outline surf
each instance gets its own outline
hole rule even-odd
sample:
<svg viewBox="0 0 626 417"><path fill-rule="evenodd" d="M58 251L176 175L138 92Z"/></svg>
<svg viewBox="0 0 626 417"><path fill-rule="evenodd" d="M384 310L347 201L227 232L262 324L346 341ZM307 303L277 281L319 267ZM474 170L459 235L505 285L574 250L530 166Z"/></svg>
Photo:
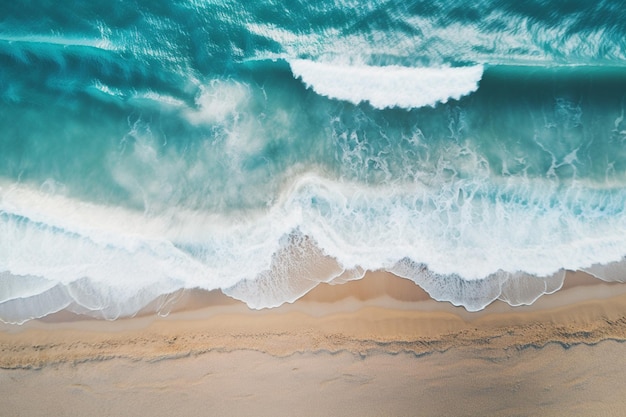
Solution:
<svg viewBox="0 0 626 417"><path fill-rule="evenodd" d="M395 66L343 65L305 60L290 60L289 64L295 77L301 79L307 87L311 88L318 94L334 99L344 100L356 104L367 102L375 108L380 109L399 107L407 109L431 106L451 100L457 100L477 90L484 68L480 65L467 67L415 68Z"/></svg>

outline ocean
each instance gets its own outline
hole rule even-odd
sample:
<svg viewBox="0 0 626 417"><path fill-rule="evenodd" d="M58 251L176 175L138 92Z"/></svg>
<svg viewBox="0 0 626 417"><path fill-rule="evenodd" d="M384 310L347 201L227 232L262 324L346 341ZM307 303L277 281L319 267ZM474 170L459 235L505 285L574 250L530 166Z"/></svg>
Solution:
<svg viewBox="0 0 626 417"><path fill-rule="evenodd" d="M626 9L620 1L411 0L229 1L206 0L18 1L4 3L0 15L0 321L17 324L63 310L109 319L134 315L148 306L166 315L177 294L186 289L219 290L257 310L294 301L322 282L337 284L362 278L366 270L384 270L414 281L436 299L477 311L498 299L513 305L529 304L561 287L566 270L583 270L607 282L626 279L626 243Z"/></svg>

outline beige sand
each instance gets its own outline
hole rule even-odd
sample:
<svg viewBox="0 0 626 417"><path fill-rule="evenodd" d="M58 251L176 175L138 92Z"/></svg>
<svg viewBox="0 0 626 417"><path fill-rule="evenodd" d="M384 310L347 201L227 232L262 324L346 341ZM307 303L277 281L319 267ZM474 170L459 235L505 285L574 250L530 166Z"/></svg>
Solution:
<svg viewBox="0 0 626 417"><path fill-rule="evenodd" d="M108 322L94 320L62 321L65 317L0 328L0 402L1 415L473 415L618 415L626 403L621 394L626 377L626 314L626 286L603 284L580 275L568 277L568 286L555 294L543 297L532 306L513 308L498 302L480 313L469 313L445 303L434 302L410 282L376 272L363 280L337 286L320 286L298 302L274 310L250 311L243 305L219 295L191 293L186 308L165 318L146 317ZM209 301L210 307L191 309Z"/></svg>

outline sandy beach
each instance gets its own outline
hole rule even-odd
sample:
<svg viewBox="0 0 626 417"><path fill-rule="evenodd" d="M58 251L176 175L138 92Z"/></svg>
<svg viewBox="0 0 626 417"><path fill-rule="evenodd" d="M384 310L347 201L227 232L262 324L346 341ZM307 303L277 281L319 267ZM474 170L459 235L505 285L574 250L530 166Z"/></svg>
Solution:
<svg viewBox="0 0 626 417"><path fill-rule="evenodd" d="M192 291L180 296L174 311L166 317L150 315L107 322L62 313L19 326L1 325L0 339L0 407L7 416L151 415L348 415L361 416L590 415L618 415L626 404L620 388L626 381L626 343L626 287L570 273L561 291L542 297L531 306L512 307L498 301L477 314L434 300L411 282L376 271L360 280L337 286L321 285L293 304L274 309L255 311L221 294Z"/></svg>
<svg viewBox="0 0 626 417"><path fill-rule="evenodd" d="M421 417L626 416L626 9L624 1L503 0L459 1L70 1L3 1L0 16L0 417L251 416L284 417Z"/></svg>

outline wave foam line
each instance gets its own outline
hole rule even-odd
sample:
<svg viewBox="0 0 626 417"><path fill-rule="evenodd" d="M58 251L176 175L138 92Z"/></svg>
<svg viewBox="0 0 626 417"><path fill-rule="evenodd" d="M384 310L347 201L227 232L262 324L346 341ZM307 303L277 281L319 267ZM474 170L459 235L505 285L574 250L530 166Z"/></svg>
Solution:
<svg viewBox="0 0 626 417"><path fill-rule="evenodd" d="M428 68L413 68L398 66L346 66L303 60L293 60L289 62L294 77L302 80L306 86L313 89L318 94L334 99L344 100L356 104L366 101L376 108L380 109L397 107L409 109L435 105L453 99L457 100L477 90L483 74L483 66Z"/></svg>
<svg viewBox="0 0 626 417"><path fill-rule="evenodd" d="M499 299L513 305L531 304L540 296L560 289L565 269L583 270L603 280L624 282L626 268L623 217L620 210L615 217L603 215L598 222L592 215L599 207L577 207L574 218L566 206L550 207L550 199L529 204L510 198L489 206L488 200L464 198L462 208L450 203L446 223L438 216L439 206L415 205L415 191L400 188L366 189L308 174L295 181L270 210L247 217L209 214L178 208L158 214L147 214L120 207L102 206L19 184L0 189L0 322L20 323L64 309L109 320L136 314L161 297L154 306L159 312L168 295L187 288L217 289L257 310L295 301L322 282L337 284L362 278L365 270L384 270L417 283L437 301L448 301L474 312ZM601 213L614 212L612 204L623 206L623 198L614 197ZM580 190L576 200L601 201ZM515 196L527 195L522 188Z"/></svg>

